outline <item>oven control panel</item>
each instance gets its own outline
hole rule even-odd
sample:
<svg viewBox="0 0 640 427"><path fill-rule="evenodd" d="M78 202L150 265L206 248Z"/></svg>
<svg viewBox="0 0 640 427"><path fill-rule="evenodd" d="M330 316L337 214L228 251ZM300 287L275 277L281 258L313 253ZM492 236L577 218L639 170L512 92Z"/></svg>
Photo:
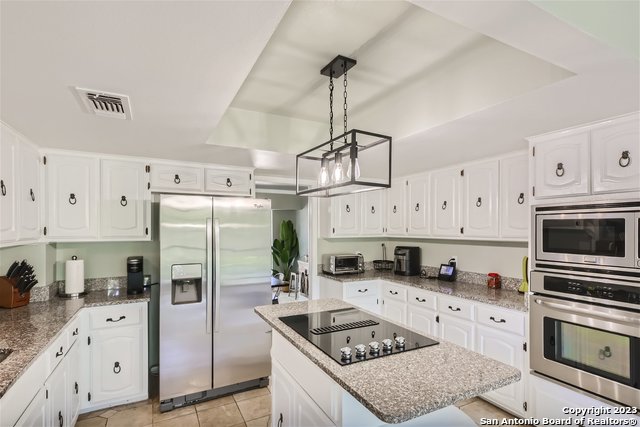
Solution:
<svg viewBox="0 0 640 427"><path fill-rule="evenodd" d="M617 284L608 284L596 281L570 279L563 277L549 276L545 275L544 280L544 289L549 291L584 296L592 298L616 301L640 305L640 286L632 286Z"/></svg>

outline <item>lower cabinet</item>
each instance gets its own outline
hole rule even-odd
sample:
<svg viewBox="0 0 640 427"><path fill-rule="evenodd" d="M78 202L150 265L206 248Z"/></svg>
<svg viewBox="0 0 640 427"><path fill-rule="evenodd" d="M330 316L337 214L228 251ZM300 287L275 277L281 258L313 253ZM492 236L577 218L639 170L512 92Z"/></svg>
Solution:
<svg viewBox="0 0 640 427"><path fill-rule="evenodd" d="M67 400L68 396L67 389L67 370L68 360L63 360L51 374L45 383L46 395L47 396L48 418L47 425L63 427L68 425L67 406Z"/></svg>
<svg viewBox="0 0 640 427"><path fill-rule="evenodd" d="M39 389L36 395L18 420L16 424L18 426L41 427L47 427L51 424L48 417L49 411L49 407L47 406L46 391L44 387Z"/></svg>
<svg viewBox="0 0 640 427"><path fill-rule="evenodd" d="M473 322L460 319L447 315L443 314L439 316L439 337L469 350L474 350L475 348L474 342L475 326Z"/></svg>
<svg viewBox="0 0 640 427"><path fill-rule="evenodd" d="M408 326L428 335L439 336L438 326L436 322L436 312L432 310L413 306L410 303L407 308L407 322Z"/></svg>
<svg viewBox="0 0 640 427"><path fill-rule="evenodd" d="M407 325L407 306L406 302L402 302L388 298L384 298L382 302L382 315L392 321L398 323Z"/></svg>
<svg viewBox="0 0 640 427"><path fill-rule="evenodd" d="M80 394L82 390L80 375L80 358L79 343L75 342L71 347L66 356L67 370L67 382L66 386L68 411L67 412L67 417L69 421L68 425L74 425L78 417L80 408Z"/></svg>
<svg viewBox="0 0 640 427"><path fill-rule="evenodd" d="M370 296L352 297L344 298L344 301L364 310L377 314L380 314L379 296L375 295Z"/></svg>

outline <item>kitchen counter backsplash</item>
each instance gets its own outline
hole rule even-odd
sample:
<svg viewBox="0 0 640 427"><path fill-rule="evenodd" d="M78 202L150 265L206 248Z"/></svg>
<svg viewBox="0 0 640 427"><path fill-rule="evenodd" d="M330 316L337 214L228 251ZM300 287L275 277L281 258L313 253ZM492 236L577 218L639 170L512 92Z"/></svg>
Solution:
<svg viewBox="0 0 640 427"><path fill-rule="evenodd" d="M91 278L85 279L85 291L88 292L125 288L127 287L127 276L115 276L117 277L95 278ZM34 287L31 291L30 302L43 302L51 299L58 295L60 289L64 289L64 280L54 282L49 285L40 287Z"/></svg>

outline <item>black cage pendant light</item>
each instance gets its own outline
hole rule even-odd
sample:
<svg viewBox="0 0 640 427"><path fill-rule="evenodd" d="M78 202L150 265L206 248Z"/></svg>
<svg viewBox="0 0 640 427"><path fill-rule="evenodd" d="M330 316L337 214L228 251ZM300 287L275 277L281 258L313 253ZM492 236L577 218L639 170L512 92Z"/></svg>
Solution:
<svg viewBox="0 0 640 427"><path fill-rule="evenodd" d="M391 187L391 147L392 137L356 129L348 130L347 98L348 70L356 65L356 60L339 55L321 70L322 75L329 77L329 139L321 144L301 153L296 156L296 194L301 195L327 197L386 188ZM334 137L333 120L333 101L334 79L343 76L343 115L344 133Z"/></svg>

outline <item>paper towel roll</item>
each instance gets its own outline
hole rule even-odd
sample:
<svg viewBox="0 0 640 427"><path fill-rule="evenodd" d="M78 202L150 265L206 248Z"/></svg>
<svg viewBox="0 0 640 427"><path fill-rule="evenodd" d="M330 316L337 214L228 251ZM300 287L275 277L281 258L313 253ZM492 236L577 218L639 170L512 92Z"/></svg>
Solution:
<svg viewBox="0 0 640 427"><path fill-rule="evenodd" d="M84 292L84 261L75 259L76 260L67 260L65 264L65 294L78 294Z"/></svg>

